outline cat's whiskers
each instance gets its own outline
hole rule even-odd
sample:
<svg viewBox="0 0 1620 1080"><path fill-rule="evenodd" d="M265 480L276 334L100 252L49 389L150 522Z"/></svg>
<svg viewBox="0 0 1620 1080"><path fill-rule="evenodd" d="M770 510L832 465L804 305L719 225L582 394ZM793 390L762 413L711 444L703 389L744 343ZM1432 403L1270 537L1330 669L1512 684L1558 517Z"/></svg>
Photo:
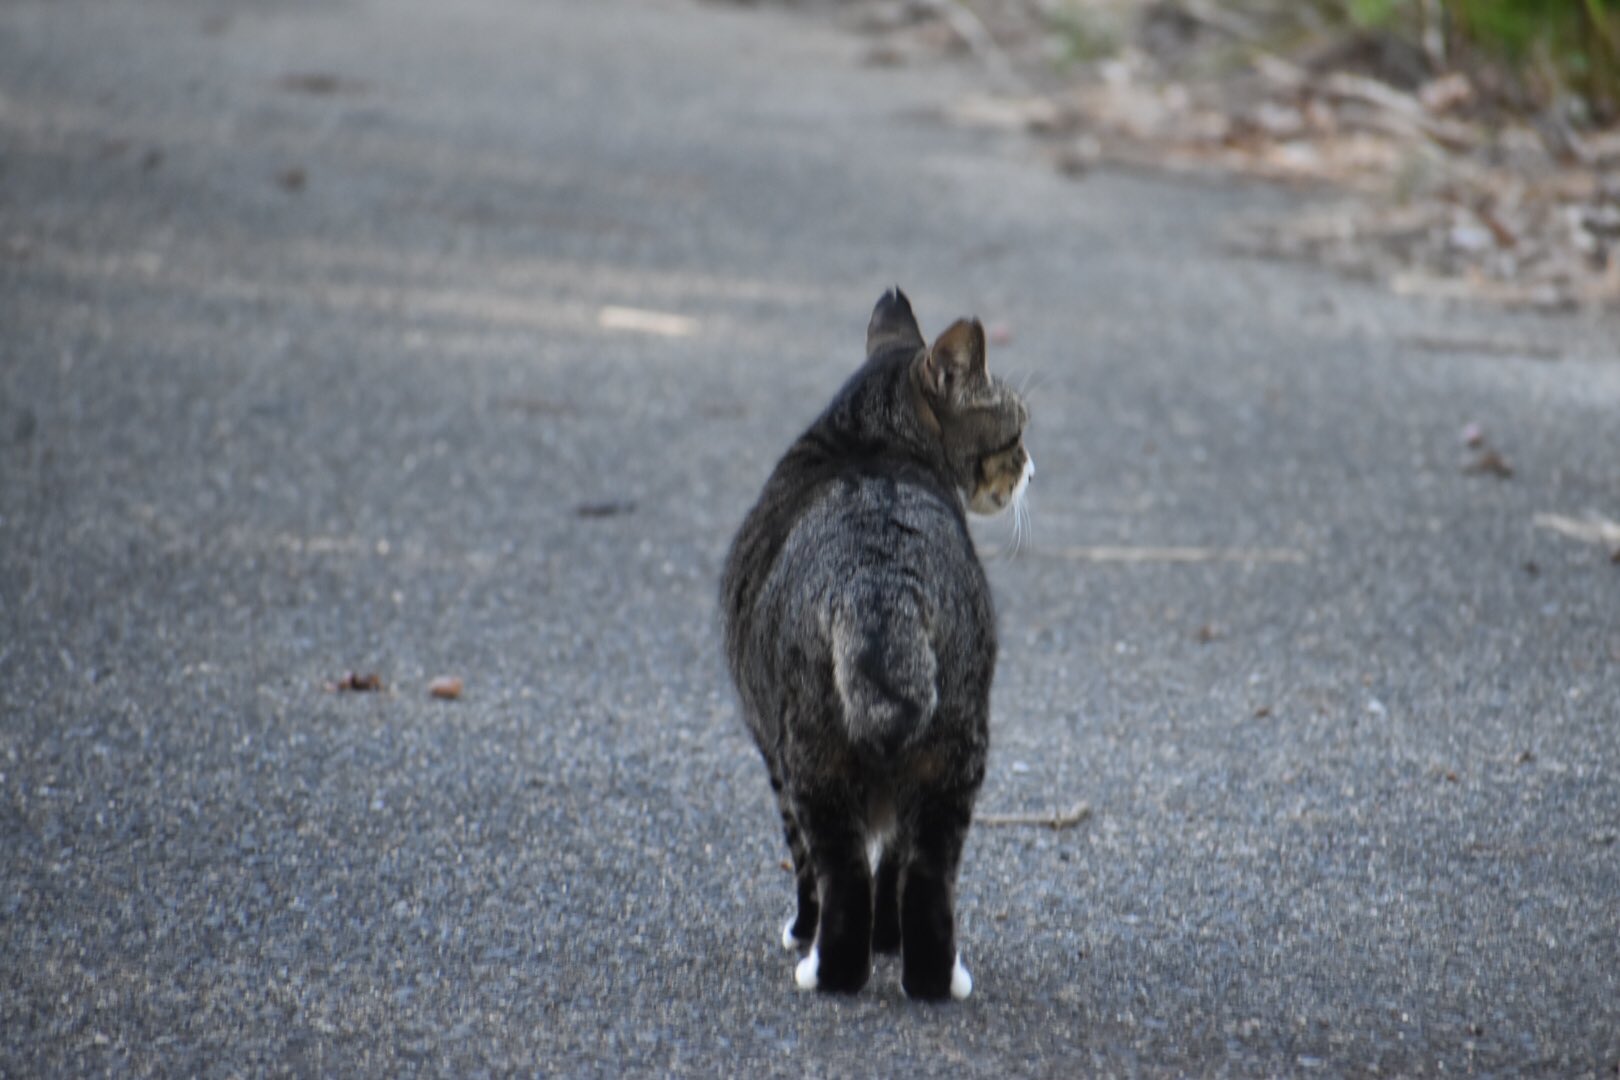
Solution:
<svg viewBox="0 0 1620 1080"><path fill-rule="evenodd" d="M1026 492L1021 492L1016 498L1013 505L1013 533L1012 554L1017 555L1022 549L1030 534L1030 518Z"/></svg>
<svg viewBox="0 0 1620 1080"><path fill-rule="evenodd" d="M1031 370L1024 374L1018 388L1018 397L1027 402L1030 389L1038 389L1046 380L1046 372Z"/></svg>
<svg viewBox="0 0 1620 1080"><path fill-rule="evenodd" d="M1022 548L1031 531L1031 522L1028 501L1029 480L1034 474L1033 461L1026 462L1024 473L1012 491L1007 506L1011 513L1012 536L1009 544L999 554L1008 558L1015 557Z"/></svg>

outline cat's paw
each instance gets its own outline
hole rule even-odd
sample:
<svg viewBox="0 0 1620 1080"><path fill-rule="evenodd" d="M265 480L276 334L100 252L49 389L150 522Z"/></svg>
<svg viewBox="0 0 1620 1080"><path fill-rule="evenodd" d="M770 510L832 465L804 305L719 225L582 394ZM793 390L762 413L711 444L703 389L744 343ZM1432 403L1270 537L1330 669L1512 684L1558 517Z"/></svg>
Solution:
<svg viewBox="0 0 1620 1080"><path fill-rule="evenodd" d="M858 992L866 983L873 973L870 963L850 969L836 961L825 973L822 968L819 946L812 946L811 950L795 967L795 985L802 991L823 991L852 994Z"/></svg>
<svg viewBox="0 0 1620 1080"><path fill-rule="evenodd" d="M957 953L947 981L943 977L943 973L939 972L928 978L920 978L913 973L902 977L902 989L908 998L926 1001L944 1001L947 997L959 1001L966 1000L972 992L973 982L971 975Z"/></svg>
<svg viewBox="0 0 1620 1080"><path fill-rule="evenodd" d="M782 928L781 943L784 950L795 951L809 945L812 939L798 937L795 933L795 927L797 923L797 917L791 917Z"/></svg>
<svg viewBox="0 0 1620 1080"><path fill-rule="evenodd" d="M971 994L973 987L973 981L971 975L962 962L959 953L955 960L951 977L950 992L953 999L959 1001L966 1000Z"/></svg>
<svg viewBox="0 0 1620 1080"><path fill-rule="evenodd" d="M795 984L801 991L812 991L819 988L819 952L813 948L798 964L795 970Z"/></svg>

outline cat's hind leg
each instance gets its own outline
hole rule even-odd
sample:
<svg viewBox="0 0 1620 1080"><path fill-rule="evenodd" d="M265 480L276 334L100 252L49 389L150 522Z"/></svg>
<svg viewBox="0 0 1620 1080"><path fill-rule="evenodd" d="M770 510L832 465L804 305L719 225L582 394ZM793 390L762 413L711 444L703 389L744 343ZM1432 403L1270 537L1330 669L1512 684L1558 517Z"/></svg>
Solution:
<svg viewBox="0 0 1620 1080"><path fill-rule="evenodd" d="M971 818L973 792L932 794L922 799L908 817L913 840L899 883L899 917L902 946L902 988L910 998L926 1000L965 999L972 990L972 979L960 960L955 939L954 893L960 859Z"/></svg>
<svg viewBox="0 0 1620 1080"><path fill-rule="evenodd" d="M795 982L800 988L853 993L864 987L872 972L873 882L866 849L865 822L854 809L864 803L840 787L796 794L793 801L793 814L802 832L815 872L820 913L813 946L795 970Z"/></svg>
<svg viewBox="0 0 1620 1080"><path fill-rule="evenodd" d="M783 927L781 941L784 949L795 950L810 946L815 936L819 915L819 903L814 869L802 833L798 826L781 780L773 769L771 776L771 784L777 798L787 844L791 855L796 884L796 908L794 914Z"/></svg>

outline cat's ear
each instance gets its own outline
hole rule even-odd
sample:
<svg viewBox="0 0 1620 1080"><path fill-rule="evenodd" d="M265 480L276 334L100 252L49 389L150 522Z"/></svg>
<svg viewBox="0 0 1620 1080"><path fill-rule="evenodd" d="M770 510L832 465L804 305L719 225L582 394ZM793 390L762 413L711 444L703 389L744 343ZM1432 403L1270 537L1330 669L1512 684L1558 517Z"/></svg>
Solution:
<svg viewBox="0 0 1620 1080"><path fill-rule="evenodd" d="M905 346L921 349L925 343L909 302L904 293L897 286L887 291L878 301L870 319L867 334L867 353L870 357L882 348L897 346Z"/></svg>
<svg viewBox="0 0 1620 1080"><path fill-rule="evenodd" d="M952 389L970 380L981 380L987 375L985 337L981 323L976 319L955 322L938 337L922 361L923 382L936 397L948 397Z"/></svg>

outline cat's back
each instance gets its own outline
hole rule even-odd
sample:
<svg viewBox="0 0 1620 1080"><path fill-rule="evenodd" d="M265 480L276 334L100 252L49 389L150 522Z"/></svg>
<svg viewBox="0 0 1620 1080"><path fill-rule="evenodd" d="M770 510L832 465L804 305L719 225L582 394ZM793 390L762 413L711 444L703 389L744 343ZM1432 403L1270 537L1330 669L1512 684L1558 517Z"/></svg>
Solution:
<svg viewBox="0 0 1620 1080"><path fill-rule="evenodd" d="M983 589L983 576L959 501L933 477L906 462L880 461L851 466L808 492L789 529L768 581L802 594L815 595L855 580L890 581L919 590L936 603L949 603L953 595L975 593Z"/></svg>
<svg viewBox="0 0 1620 1080"><path fill-rule="evenodd" d="M779 464L734 541L723 585L728 623L744 620L762 605L809 601L855 579L903 582L927 593L931 602L953 606L952 597L968 599L987 589L958 497L934 472L902 457L830 458L815 453L813 435L807 435Z"/></svg>
<svg viewBox="0 0 1620 1080"><path fill-rule="evenodd" d="M738 591L728 613L733 669L763 697L781 691L767 672L826 663L836 668L840 652L877 650L889 670L914 672L919 706L934 701L935 665L944 660L946 692L962 677L985 679L995 653L994 619L989 589L957 497L935 474L911 461L882 458L844 462L833 469L801 472L791 499L776 507L782 517L739 535L733 570L749 566L752 583L732 582ZM768 485L784 497L795 475L791 454Z"/></svg>

